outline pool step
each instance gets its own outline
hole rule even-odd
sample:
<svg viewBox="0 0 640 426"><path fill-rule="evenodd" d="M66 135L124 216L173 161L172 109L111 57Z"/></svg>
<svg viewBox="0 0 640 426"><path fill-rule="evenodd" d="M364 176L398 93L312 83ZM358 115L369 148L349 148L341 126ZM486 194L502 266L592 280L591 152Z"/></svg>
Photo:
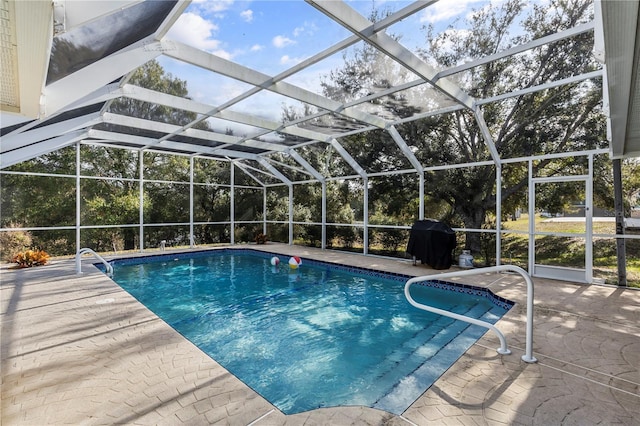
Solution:
<svg viewBox="0 0 640 426"><path fill-rule="evenodd" d="M385 395L398 383L398 377L405 377L426 361L424 360L433 356L440 346L445 344L452 338L450 334L458 335L468 324L448 317L431 314L437 317L430 324L402 344L402 346L390 353L386 358L386 362L380 364L371 370L367 378L363 383L372 394ZM458 306L449 307L450 310L469 315L481 315L486 307L477 304L464 311ZM370 389L376 387L375 391Z"/></svg>
<svg viewBox="0 0 640 426"><path fill-rule="evenodd" d="M385 371L378 375L372 382L381 390L380 394L384 395L373 406L393 413L399 414L425 391L452 364L451 359L455 360L465 352L486 330L470 324L445 317L441 317L438 321L417 334L415 338L405 344L403 348L414 347L410 353L394 351L389 357L392 365L381 366ZM481 318L490 315L491 307L487 308L486 304L479 303L461 314L477 318ZM397 377L404 377L399 383Z"/></svg>

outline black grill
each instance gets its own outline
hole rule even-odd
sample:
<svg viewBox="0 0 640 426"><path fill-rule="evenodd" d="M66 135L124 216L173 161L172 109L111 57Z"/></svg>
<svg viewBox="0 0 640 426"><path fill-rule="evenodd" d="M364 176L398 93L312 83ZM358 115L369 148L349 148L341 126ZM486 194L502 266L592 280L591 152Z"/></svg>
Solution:
<svg viewBox="0 0 640 426"><path fill-rule="evenodd" d="M444 223L433 220L419 220L414 223L411 229L406 252L414 257L414 262L419 259L421 263L426 264L435 269L447 269L451 267L453 260L453 253L456 246L456 238L455 233L449 226Z"/></svg>

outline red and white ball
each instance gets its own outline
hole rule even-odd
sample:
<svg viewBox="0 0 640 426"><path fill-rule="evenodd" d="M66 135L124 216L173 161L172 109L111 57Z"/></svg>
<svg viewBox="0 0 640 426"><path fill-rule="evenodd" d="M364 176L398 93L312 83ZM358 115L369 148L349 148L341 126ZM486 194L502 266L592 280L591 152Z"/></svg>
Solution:
<svg viewBox="0 0 640 426"><path fill-rule="evenodd" d="M289 259L289 265L291 269L296 269L301 265L302 261L300 257L294 256Z"/></svg>
<svg viewBox="0 0 640 426"><path fill-rule="evenodd" d="M271 265L276 266L278 266L280 262L280 260L277 256L273 256L270 261Z"/></svg>

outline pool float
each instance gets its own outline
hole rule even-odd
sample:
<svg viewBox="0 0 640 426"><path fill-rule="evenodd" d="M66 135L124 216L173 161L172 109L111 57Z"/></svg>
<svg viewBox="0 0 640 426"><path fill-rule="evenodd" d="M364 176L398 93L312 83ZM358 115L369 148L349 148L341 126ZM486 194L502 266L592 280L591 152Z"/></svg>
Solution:
<svg viewBox="0 0 640 426"><path fill-rule="evenodd" d="M291 269L296 269L301 265L302 261L300 257L294 256L289 259L289 265Z"/></svg>

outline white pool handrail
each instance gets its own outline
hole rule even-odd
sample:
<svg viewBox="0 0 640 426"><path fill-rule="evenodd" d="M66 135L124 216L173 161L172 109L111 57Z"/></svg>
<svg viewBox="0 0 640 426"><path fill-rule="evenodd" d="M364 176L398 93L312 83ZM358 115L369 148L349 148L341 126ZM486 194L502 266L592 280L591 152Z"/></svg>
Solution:
<svg viewBox="0 0 640 426"><path fill-rule="evenodd" d="M92 254L94 256L104 264L108 275L111 276L113 275L113 266L110 264L102 257L90 248L81 248L77 253L75 258L76 264L76 274L82 274L81 267L81 258L83 254L88 253Z"/></svg>
<svg viewBox="0 0 640 426"><path fill-rule="evenodd" d="M526 333L526 344L525 353L522 357L522 360L528 363L534 363L538 361L532 354L533 316L533 302L534 294L533 281L527 272L523 269L514 265L500 265L490 267L442 273L415 277L408 280L405 285L404 290L405 296L411 305L420 309L477 325L490 329L497 335L500 341L501 347L497 349L498 353L503 354L509 354L512 352L508 349L505 337L493 324L473 318L451 312L416 302L410 294L410 289L411 285L418 282L455 277L469 276L492 272L515 272L521 275L527 284Z"/></svg>

